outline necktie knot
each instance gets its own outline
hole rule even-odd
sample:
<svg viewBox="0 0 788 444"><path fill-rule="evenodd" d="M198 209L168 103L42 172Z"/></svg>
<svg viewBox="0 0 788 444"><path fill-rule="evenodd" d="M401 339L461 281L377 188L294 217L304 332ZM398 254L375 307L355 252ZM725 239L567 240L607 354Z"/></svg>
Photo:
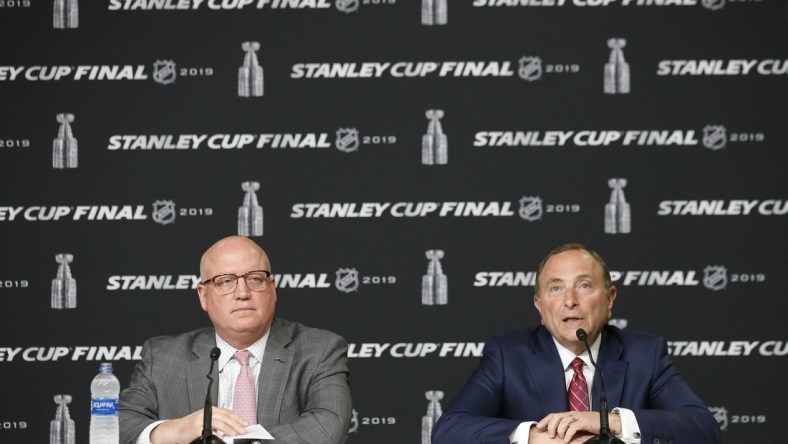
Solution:
<svg viewBox="0 0 788 444"><path fill-rule="evenodd" d="M584 362L581 358L577 357L570 364L573 368L575 373L582 373Z"/></svg>
<svg viewBox="0 0 788 444"><path fill-rule="evenodd" d="M243 350L235 352L234 357L241 365L242 366L247 366L249 365L249 361L250 353L248 350Z"/></svg>

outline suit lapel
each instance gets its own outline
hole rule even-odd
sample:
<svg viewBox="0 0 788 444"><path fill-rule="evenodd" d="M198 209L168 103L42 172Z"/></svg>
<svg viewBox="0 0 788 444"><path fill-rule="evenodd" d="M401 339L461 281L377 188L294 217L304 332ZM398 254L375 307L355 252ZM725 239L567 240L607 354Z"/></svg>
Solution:
<svg viewBox="0 0 788 444"><path fill-rule="evenodd" d="M261 424L274 424L279 422L279 416L282 406L282 400L290 370L293 364L293 351L286 348L292 338L292 330L274 319L266 346L258 382L258 419Z"/></svg>
<svg viewBox="0 0 788 444"><path fill-rule="evenodd" d="M537 332L531 340L531 346L535 357L526 361L540 398L540 403L545 409L545 414L553 412L562 412L568 410L568 404L562 365L556 347L550 334L544 327L540 327Z"/></svg>
<svg viewBox="0 0 788 444"><path fill-rule="evenodd" d="M186 377L189 400L190 411L195 411L204 408L208 380L206 376L210 366L210 351L216 345L214 333L212 329L206 329L198 335L195 339L192 350L192 360L186 364ZM218 400L218 369L214 366L213 374L214 382L212 386L211 394L212 404L217 406Z"/></svg>
<svg viewBox="0 0 788 444"><path fill-rule="evenodd" d="M610 335L606 329L602 331L603 333L599 355L596 359L598 365L604 374L608 404L608 409L621 405L621 400L628 362L621 359L623 352L623 346L615 335ZM595 406L598 410L601 390L601 385L599 372L595 372L592 398Z"/></svg>

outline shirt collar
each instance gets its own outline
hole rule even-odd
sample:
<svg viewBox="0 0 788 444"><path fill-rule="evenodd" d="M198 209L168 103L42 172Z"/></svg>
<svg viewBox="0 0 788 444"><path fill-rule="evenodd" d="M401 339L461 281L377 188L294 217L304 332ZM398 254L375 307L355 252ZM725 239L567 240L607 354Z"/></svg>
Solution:
<svg viewBox="0 0 788 444"><path fill-rule="evenodd" d="M585 350L579 356L562 345L554 338L552 338L557 348L564 370L570 368L572 362L576 357L580 357L589 368L593 368L587 352L589 351ZM592 353L596 360L598 360L600 345L601 347L601 342L602 334L600 333L596 340L590 346Z"/></svg>
<svg viewBox="0 0 788 444"><path fill-rule="evenodd" d="M238 350L234 348L221 338L217 333L215 336L217 347L222 351L217 362L220 373ZM265 335L245 349L249 351L252 357L259 362L261 362L270 332L270 328L265 334Z"/></svg>

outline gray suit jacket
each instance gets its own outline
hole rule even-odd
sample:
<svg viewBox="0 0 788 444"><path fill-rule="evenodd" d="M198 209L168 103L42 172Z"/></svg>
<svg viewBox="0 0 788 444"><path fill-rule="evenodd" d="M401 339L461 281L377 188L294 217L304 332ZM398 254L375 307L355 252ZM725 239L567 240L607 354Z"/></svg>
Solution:
<svg viewBox="0 0 788 444"><path fill-rule="evenodd" d="M347 365L347 343L342 337L327 331L306 327L301 324L276 318L273 322L265 351L258 383L258 420L275 437L278 444L335 444L344 442L348 430L352 408L349 386L349 371ZM144 343L142 361L137 364L129 385L120 395L120 443L134 443L144 428L156 420L180 418L204 407L208 381L206 377L210 364L210 351L216 345L214 328L205 328L175 336L163 336L150 339ZM215 405L218 393L218 370L214 368L212 394Z"/></svg>

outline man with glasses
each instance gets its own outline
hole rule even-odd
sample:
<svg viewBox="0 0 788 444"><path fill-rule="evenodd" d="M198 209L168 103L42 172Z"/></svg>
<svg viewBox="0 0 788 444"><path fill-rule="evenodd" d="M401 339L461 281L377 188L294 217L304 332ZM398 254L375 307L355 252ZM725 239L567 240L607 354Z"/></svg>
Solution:
<svg viewBox="0 0 788 444"><path fill-rule="evenodd" d="M213 385L213 400L218 395L218 407L213 406L211 429L218 435L236 436L245 432L245 427L259 423L275 437L277 443L342 443L346 437L351 415L351 404L345 340L338 335L274 317L277 294L268 256L256 243L246 237L232 236L218 241L205 252L200 263L201 282L197 288L200 304L214 326L179 335L153 338L144 343L142 361L136 366L129 387L120 394L121 443L154 444L187 443L200 437L203 427L203 411L211 350L216 346L222 351L217 361L218 385Z"/></svg>

